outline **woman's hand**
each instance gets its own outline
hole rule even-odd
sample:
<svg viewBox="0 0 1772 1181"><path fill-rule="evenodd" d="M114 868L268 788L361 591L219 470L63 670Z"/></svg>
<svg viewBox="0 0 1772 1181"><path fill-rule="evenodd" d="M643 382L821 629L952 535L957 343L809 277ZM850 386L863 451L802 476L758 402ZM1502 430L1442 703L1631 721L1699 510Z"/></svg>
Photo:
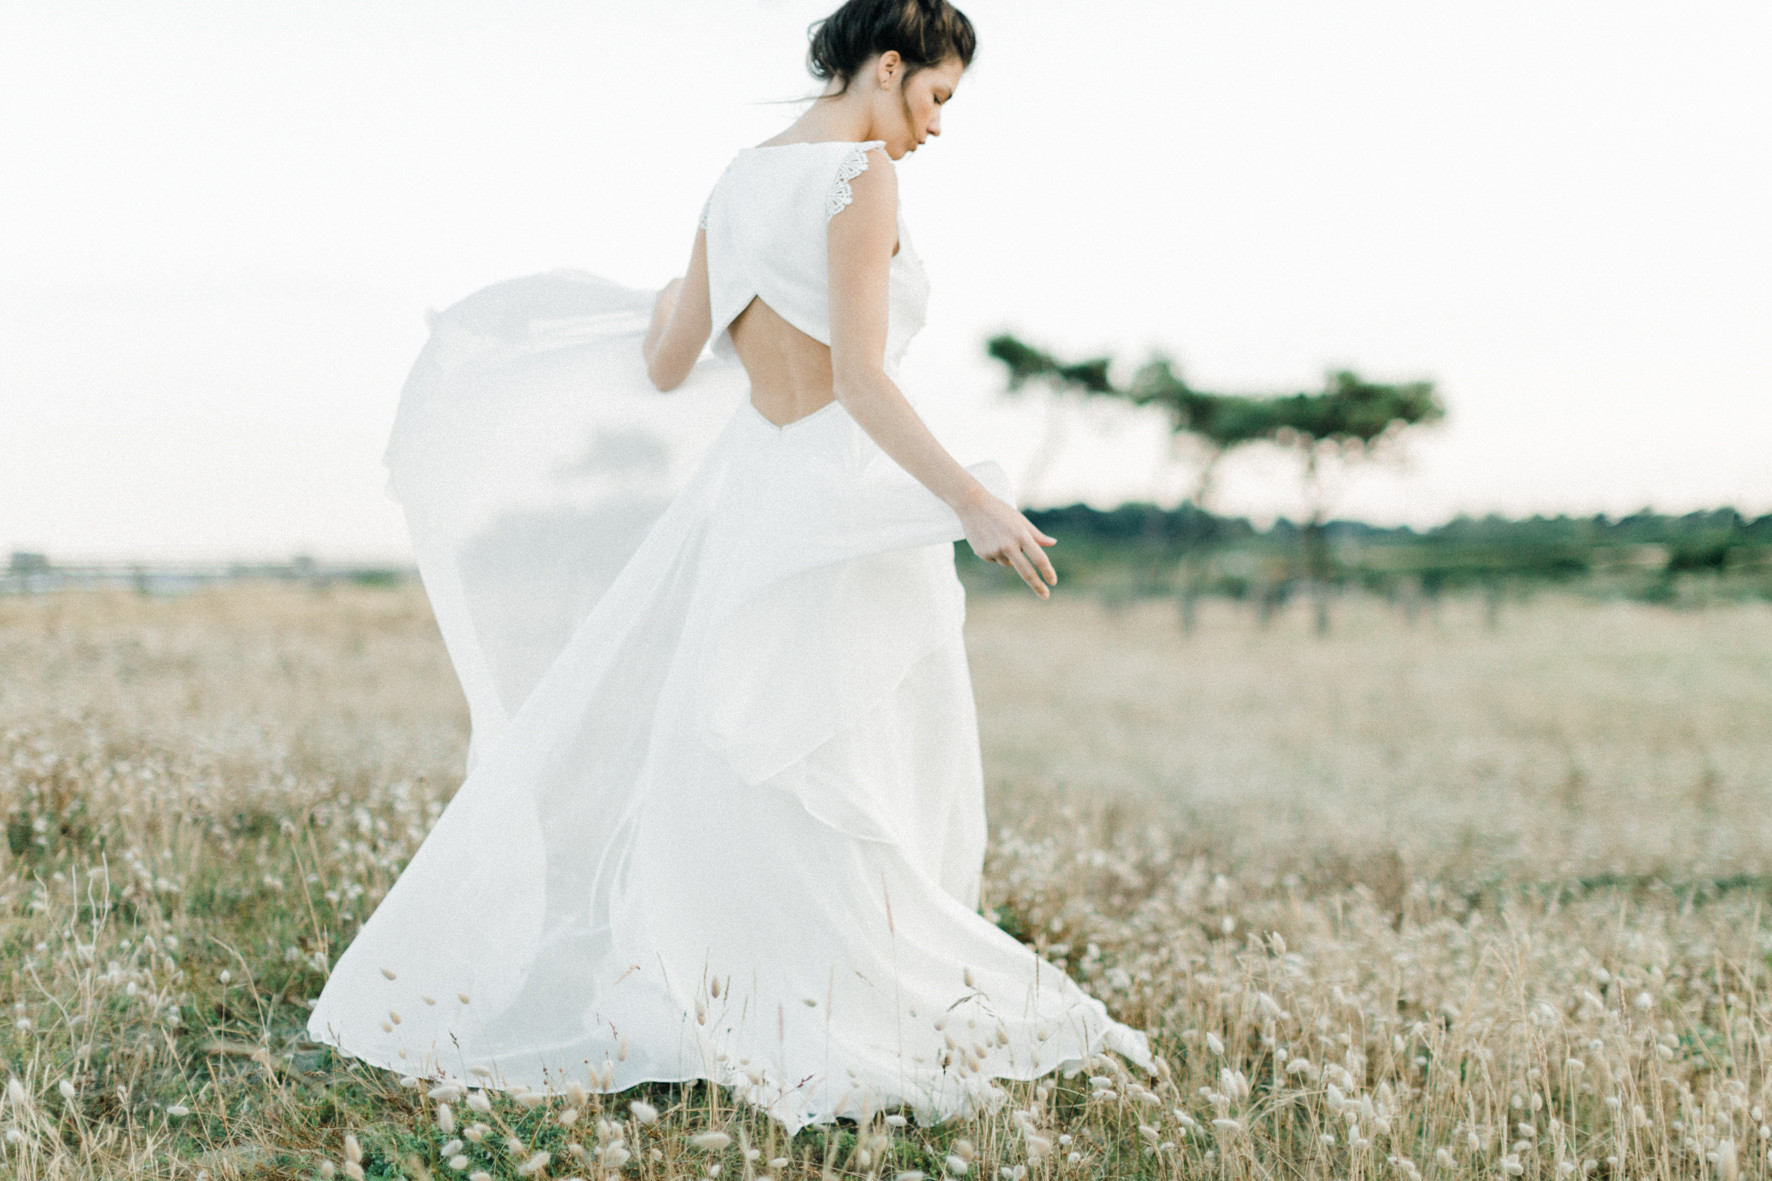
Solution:
<svg viewBox="0 0 1772 1181"><path fill-rule="evenodd" d="M1049 587L1056 584L1057 576L1043 548L1056 545L1056 540L1035 528L1022 513L996 496L982 490L958 510L968 543L980 559L1012 567L1040 598L1049 598Z"/></svg>

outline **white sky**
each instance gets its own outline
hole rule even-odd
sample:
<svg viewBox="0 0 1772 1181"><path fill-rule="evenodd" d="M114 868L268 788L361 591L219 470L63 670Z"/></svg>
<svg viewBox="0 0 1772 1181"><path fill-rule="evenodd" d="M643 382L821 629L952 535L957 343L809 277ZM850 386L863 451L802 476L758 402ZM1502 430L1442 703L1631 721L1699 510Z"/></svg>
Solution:
<svg viewBox="0 0 1772 1181"><path fill-rule="evenodd" d="M899 165L908 224L935 284L930 323L907 357L905 379L956 453L1023 471L1041 434L1041 414L999 399L1000 368L982 356L983 337L1006 327L1072 358L1109 351L1131 365L1159 346L1203 389L1313 389L1331 364L1383 379L1436 378L1453 417L1408 447L1408 460L1351 479L1337 509L1377 521L1431 524L1456 513L1772 507L1772 4L1611 0L1220 0L972 0L982 52L944 117L944 134ZM774 135L814 88L803 67L804 30L833 0L653 0L649 3L32 2L0 2L0 548L45 548L54 555L402 557L406 547L399 509L382 495L380 456L403 377L424 339L422 314L500 279L566 266L656 287L682 268L702 199L734 150ZM1068 414L1067 446L1036 499L1112 501L1180 488L1155 482L1162 430L1105 410ZM1299 505L1291 466L1255 453L1226 470L1219 508L1267 517Z"/></svg>

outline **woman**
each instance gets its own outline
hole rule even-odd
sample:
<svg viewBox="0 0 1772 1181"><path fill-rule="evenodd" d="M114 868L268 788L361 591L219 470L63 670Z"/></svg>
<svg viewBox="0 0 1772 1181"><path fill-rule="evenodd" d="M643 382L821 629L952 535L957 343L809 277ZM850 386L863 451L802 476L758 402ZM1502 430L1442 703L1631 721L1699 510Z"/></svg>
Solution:
<svg viewBox="0 0 1772 1181"><path fill-rule="evenodd" d="M985 833L977 737L951 543L963 536L980 557L1012 566L1041 598L1056 579L1042 548L1053 543L1014 508L996 465L959 466L931 435L894 380L899 359L922 321L928 287L897 206L894 163L934 136L975 48L971 24L945 0L851 0L815 28L809 60L826 93L778 138L738 153L707 198L686 275L653 298L586 276L554 274L492 287L443 313L406 389L388 458L426 583L473 713L469 776L384 900L339 960L309 1022L310 1035L391 1070L505 1087L622 1089L647 1080L715 1079L792 1130L898 1105L931 1122L999 1101L995 1078L1031 1078L1111 1049L1150 1067L1145 1036L1111 1020L1099 1002L977 913Z"/></svg>

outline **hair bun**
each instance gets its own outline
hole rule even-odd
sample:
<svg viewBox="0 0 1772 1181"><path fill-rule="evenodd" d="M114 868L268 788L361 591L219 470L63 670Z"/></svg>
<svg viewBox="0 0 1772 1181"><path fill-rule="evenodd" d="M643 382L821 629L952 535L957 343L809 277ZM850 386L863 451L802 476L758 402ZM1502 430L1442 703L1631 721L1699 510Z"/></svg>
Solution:
<svg viewBox="0 0 1772 1181"><path fill-rule="evenodd" d="M906 77L955 56L968 68L976 51L977 37L970 20L948 0L847 0L838 10L809 26L808 70L820 80L841 79L840 94L866 62L888 51L897 51L908 67Z"/></svg>

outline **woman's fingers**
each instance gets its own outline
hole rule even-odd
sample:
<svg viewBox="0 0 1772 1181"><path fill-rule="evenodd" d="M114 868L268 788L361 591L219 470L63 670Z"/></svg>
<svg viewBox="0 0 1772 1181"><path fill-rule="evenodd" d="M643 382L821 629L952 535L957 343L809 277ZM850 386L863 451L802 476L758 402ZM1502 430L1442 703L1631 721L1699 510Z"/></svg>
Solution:
<svg viewBox="0 0 1772 1181"><path fill-rule="evenodd" d="M1010 549L1007 555L1014 568L1027 584L1042 598L1048 597L1050 592L1033 567L1019 549Z"/></svg>
<svg viewBox="0 0 1772 1181"><path fill-rule="evenodd" d="M1038 543L1031 547L1026 547L1026 552L1032 563L1046 583L1050 585L1056 585L1057 577L1056 572L1044 550Z"/></svg>

